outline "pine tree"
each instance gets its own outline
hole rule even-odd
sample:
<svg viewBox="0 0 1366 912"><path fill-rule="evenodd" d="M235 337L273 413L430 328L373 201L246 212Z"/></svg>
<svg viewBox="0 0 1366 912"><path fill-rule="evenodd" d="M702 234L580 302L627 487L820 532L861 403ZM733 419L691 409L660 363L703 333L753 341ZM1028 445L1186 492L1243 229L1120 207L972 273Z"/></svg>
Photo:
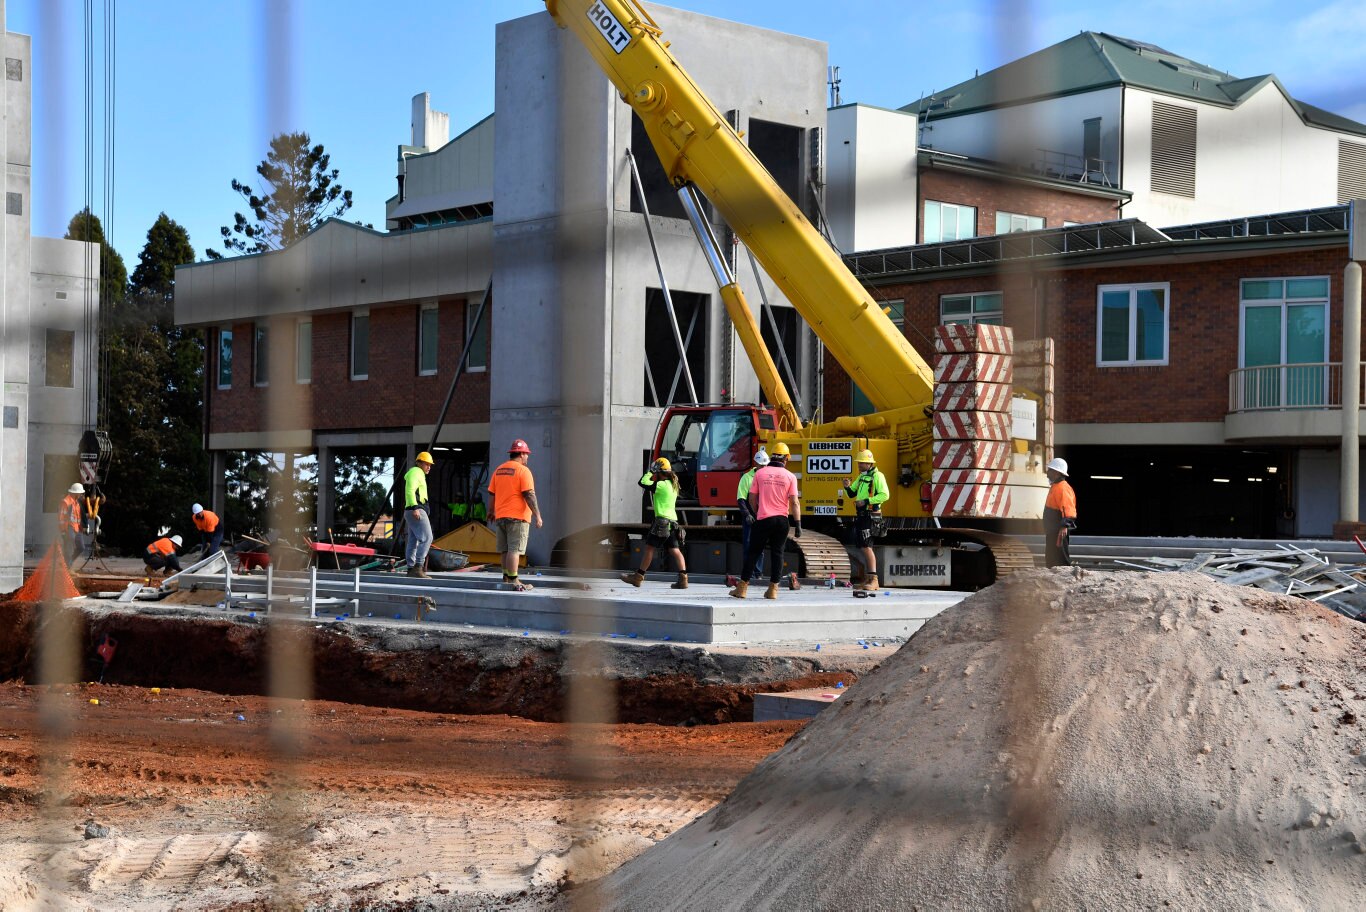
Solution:
<svg viewBox="0 0 1366 912"><path fill-rule="evenodd" d="M221 227L224 249L243 255L287 248L330 218L340 216L352 207L352 192L338 184L339 169L329 169L330 157L321 144L313 145L307 132L279 133L271 139L269 154L255 169L261 184L258 188L234 179L230 185L247 203L251 216L236 212L233 225ZM206 252L210 259L222 259L222 252L211 249Z"/></svg>

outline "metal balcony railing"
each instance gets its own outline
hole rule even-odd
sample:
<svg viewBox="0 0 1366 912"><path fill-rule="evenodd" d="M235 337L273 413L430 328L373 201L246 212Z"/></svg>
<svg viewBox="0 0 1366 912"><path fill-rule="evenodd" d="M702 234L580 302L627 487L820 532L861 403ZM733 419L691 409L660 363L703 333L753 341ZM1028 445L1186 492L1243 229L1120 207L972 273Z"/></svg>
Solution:
<svg viewBox="0 0 1366 912"><path fill-rule="evenodd" d="M1229 409L1230 413L1264 410L1308 409L1327 409L1340 408L1342 404L1342 365L1338 362L1283 364L1236 369L1229 374Z"/></svg>

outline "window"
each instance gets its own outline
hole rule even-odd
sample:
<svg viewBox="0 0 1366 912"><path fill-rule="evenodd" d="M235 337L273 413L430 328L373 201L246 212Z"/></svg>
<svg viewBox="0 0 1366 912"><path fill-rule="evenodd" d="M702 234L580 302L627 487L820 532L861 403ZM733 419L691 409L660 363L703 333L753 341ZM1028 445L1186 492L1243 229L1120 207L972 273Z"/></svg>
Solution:
<svg viewBox="0 0 1366 912"><path fill-rule="evenodd" d="M296 324L296 349L295 353L296 373L296 382L302 384L311 383L311 364L312 356L311 319L301 319Z"/></svg>
<svg viewBox="0 0 1366 912"><path fill-rule="evenodd" d="M673 311L686 355L686 363L676 342L668 304L661 289L646 290L645 315L643 333L644 363L643 404L652 407L692 403L684 373L685 362L692 379L699 403L708 401L707 382L707 314L711 296L686 292L672 292Z"/></svg>
<svg viewBox="0 0 1366 912"><path fill-rule="evenodd" d="M1045 228L1045 221L1043 217L1027 215L998 211L996 215L996 235L1027 231L1039 230Z"/></svg>
<svg viewBox="0 0 1366 912"><path fill-rule="evenodd" d="M469 352L466 361L466 371L471 372L479 372L487 370L489 359L489 327L491 319L492 296L485 300L484 310L476 330L474 324L475 316L478 311L478 304L471 300L466 300L465 317L465 337L469 342Z"/></svg>
<svg viewBox="0 0 1366 912"><path fill-rule="evenodd" d="M46 334L45 385L50 387L74 388L74 331L47 329Z"/></svg>
<svg viewBox="0 0 1366 912"><path fill-rule="evenodd" d="M1243 280L1240 286L1240 354L1241 382L1235 389L1243 408L1274 408L1323 405L1326 401L1327 371L1327 328L1330 281L1326 276Z"/></svg>
<svg viewBox="0 0 1366 912"><path fill-rule="evenodd" d="M350 375L352 380L361 380L368 379L369 331L369 311L353 312L351 320L351 335L350 356L351 366Z"/></svg>
<svg viewBox="0 0 1366 912"><path fill-rule="evenodd" d="M1167 361L1167 337L1170 287L1168 282L1137 285L1099 286L1098 293L1097 363L1101 366L1144 365L1165 365Z"/></svg>
<svg viewBox="0 0 1366 912"><path fill-rule="evenodd" d="M852 389L850 415L864 415L874 413L876 409L871 400L855 383ZM904 313L904 299L895 299L879 302L880 306L885 309L888 317L898 328L904 329L905 318Z"/></svg>
<svg viewBox="0 0 1366 912"><path fill-rule="evenodd" d="M698 470L703 471L745 471L751 466L751 439L754 434L752 413L748 410L719 410L712 413L705 430L698 452Z"/></svg>
<svg viewBox="0 0 1366 912"><path fill-rule="evenodd" d="M265 386L269 384L268 328L261 324L256 324L254 328L253 361L253 381L256 386Z"/></svg>
<svg viewBox="0 0 1366 912"><path fill-rule="evenodd" d="M977 209L972 207L926 200L924 212L923 243L930 243L976 237L976 225Z"/></svg>
<svg viewBox="0 0 1366 912"><path fill-rule="evenodd" d="M1003 296L1001 292L991 292L962 295L943 296L940 301L941 313L940 324L980 324L1003 325Z"/></svg>
<svg viewBox="0 0 1366 912"><path fill-rule="evenodd" d="M437 371L438 343L438 304L423 304L419 309L418 318L418 372L420 376L436 375Z"/></svg>
<svg viewBox="0 0 1366 912"><path fill-rule="evenodd" d="M232 368L233 334L231 330L219 330L217 385L219 389L230 389L232 384Z"/></svg>

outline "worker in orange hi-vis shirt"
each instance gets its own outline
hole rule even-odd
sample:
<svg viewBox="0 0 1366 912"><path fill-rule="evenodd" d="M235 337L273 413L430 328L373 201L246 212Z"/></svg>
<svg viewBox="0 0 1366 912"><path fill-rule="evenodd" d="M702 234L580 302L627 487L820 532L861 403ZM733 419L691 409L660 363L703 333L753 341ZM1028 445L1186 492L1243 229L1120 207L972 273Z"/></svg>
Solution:
<svg viewBox="0 0 1366 912"><path fill-rule="evenodd" d="M519 580L518 573L521 556L526 551L532 521L539 528L544 525L535 492L533 476L527 465L531 452L525 440L517 439L509 447L508 460L497 467L492 474L487 490L491 496L491 511L497 537L497 546L502 556L503 585L516 591L526 591L534 587Z"/></svg>
<svg viewBox="0 0 1366 912"><path fill-rule="evenodd" d="M82 507L80 495L85 493L83 485L78 482L70 486L66 495L59 506L58 519L66 560L71 563L84 548L81 537L82 517Z"/></svg>
<svg viewBox="0 0 1366 912"><path fill-rule="evenodd" d="M1051 485L1045 504L1043 519L1045 538L1045 558L1047 567L1070 566L1070 531L1076 527L1077 513L1076 496L1068 480L1068 464L1063 458L1053 458L1046 464L1046 471Z"/></svg>
<svg viewBox="0 0 1366 912"><path fill-rule="evenodd" d="M207 557L219 550L222 544L224 532L220 519L214 512L207 510L198 502L192 505L192 521L200 533L201 557Z"/></svg>
<svg viewBox="0 0 1366 912"><path fill-rule="evenodd" d="M147 546L144 552L143 559L149 574L160 569L163 573L173 571L179 572L182 568L176 551L184 544L180 535L173 535L168 538L163 536Z"/></svg>

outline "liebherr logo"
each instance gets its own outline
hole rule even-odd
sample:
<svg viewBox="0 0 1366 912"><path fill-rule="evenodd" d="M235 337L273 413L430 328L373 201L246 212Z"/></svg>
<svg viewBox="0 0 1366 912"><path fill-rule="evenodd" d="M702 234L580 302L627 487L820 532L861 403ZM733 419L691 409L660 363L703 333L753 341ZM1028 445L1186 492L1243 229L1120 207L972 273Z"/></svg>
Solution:
<svg viewBox="0 0 1366 912"><path fill-rule="evenodd" d="M616 54L621 54L631 39L631 35L608 9L600 2L595 2L593 6L589 9L587 15L607 41Z"/></svg>

